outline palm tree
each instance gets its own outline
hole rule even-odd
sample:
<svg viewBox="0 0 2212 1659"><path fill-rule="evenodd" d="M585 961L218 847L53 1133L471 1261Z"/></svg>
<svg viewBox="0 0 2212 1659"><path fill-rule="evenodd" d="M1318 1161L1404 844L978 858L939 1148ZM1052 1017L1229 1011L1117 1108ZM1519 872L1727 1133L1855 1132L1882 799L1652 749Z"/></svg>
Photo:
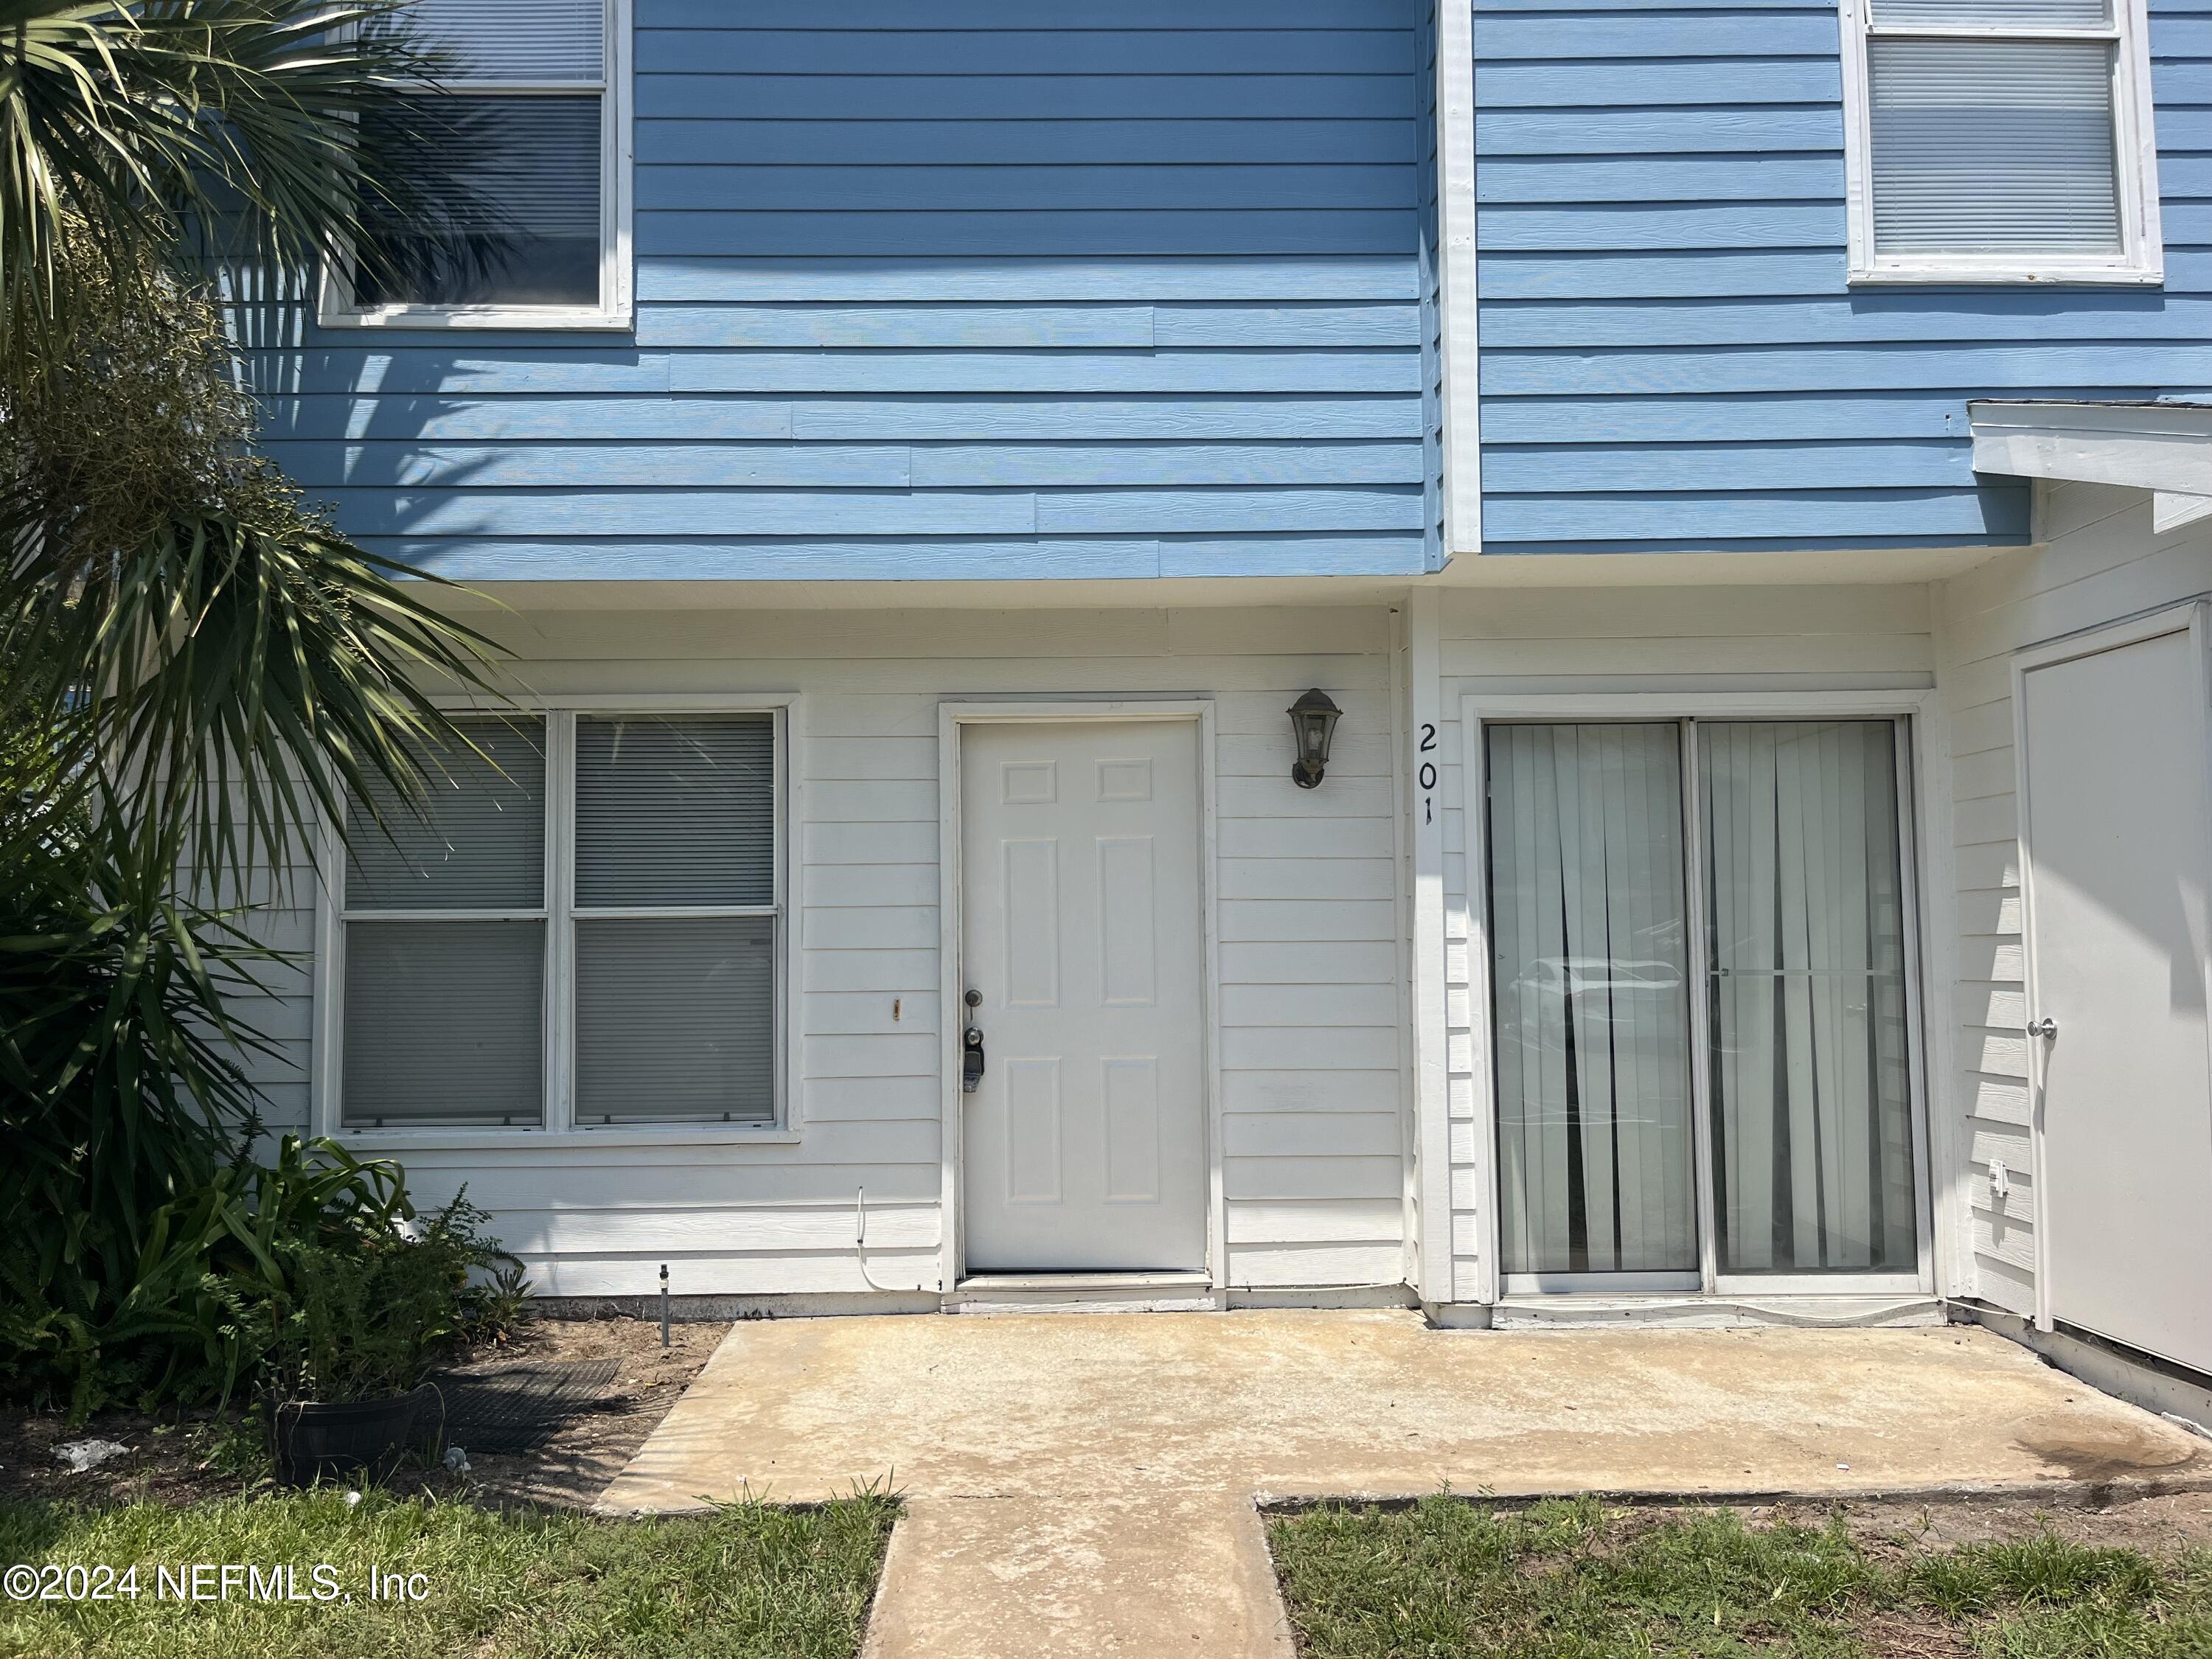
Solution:
<svg viewBox="0 0 2212 1659"><path fill-rule="evenodd" d="M344 803L379 781L419 802L427 755L460 738L425 686L483 687L488 642L436 608L437 583L348 543L250 447L258 410L238 371L239 295L251 292L290 319L323 263L373 249L369 216L407 211L405 171L367 153L361 134L428 133L422 88L439 67L410 38L399 0L143 0L130 4L0 0L0 1140L13 1154L0 1162L0 1340L46 1341L64 1286L76 1298L82 1348L126 1301L159 1206L250 1145L254 1102L240 1054L258 1042L225 999L272 962L244 924L254 872L290 867L318 821L344 823Z"/></svg>

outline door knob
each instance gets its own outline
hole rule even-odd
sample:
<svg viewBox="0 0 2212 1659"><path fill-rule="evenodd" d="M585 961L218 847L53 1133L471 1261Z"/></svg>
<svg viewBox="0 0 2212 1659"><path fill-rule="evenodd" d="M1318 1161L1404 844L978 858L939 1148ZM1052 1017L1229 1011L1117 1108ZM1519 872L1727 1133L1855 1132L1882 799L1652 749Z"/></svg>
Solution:
<svg viewBox="0 0 2212 1659"><path fill-rule="evenodd" d="M962 1091L965 1093L976 1093L985 1072L986 1061L983 1034L972 1012L963 1035ZM980 992L971 988L966 992L964 1000L970 1010L978 1008L982 1000Z"/></svg>
<svg viewBox="0 0 2212 1659"><path fill-rule="evenodd" d="M2029 1023L2025 1029L2028 1035L2047 1040L2056 1039L2058 1029L2056 1020L2047 1016Z"/></svg>

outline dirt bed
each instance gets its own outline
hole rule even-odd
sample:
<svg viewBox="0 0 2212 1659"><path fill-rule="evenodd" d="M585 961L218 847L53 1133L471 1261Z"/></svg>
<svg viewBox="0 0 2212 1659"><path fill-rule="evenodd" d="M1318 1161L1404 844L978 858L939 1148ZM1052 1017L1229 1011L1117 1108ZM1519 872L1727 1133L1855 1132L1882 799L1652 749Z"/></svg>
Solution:
<svg viewBox="0 0 2212 1659"><path fill-rule="evenodd" d="M2188 1492L2098 1502L2063 1503L2052 1500L1970 1499L1769 1505L1744 1510L1747 1520L1755 1526L1782 1518L1806 1527L1820 1525L1832 1515L1839 1515L1871 1552L1881 1553L1880 1540L1902 1537L1918 1548L1943 1548L1962 1544L2018 1540L2047 1531L2072 1542L2097 1547L2124 1547L2154 1554L2212 1545L2212 1492Z"/></svg>
<svg viewBox="0 0 2212 1659"><path fill-rule="evenodd" d="M670 1348L663 1352L658 1322L627 1317L580 1321L536 1320L524 1326L514 1341L477 1352L453 1369L466 1373L530 1364L616 1358L617 1378L597 1402L559 1427L541 1450L520 1455L469 1455L470 1473L404 1471L394 1488L496 1504L588 1505L634 1454L705 1364L730 1328L725 1322L672 1325ZM156 1418L137 1413L106 1412L72 1429L61 1414L0 1411L0 1496L98 1502L143 1498L179 1505L237 1492L265 1480L266 1467L257 1443L236 1426L203 1413ZM91 1469L75 1474L54 1452L62 1444L96 1439L120 1443L129 1449Z"/></svg>

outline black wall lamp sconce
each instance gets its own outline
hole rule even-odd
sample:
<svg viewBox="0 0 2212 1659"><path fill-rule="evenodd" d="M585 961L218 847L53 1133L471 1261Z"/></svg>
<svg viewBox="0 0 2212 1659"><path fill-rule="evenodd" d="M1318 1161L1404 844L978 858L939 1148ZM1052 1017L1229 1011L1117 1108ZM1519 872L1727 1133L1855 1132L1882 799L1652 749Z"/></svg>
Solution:
<svg viewBox="0 0 2212 1659"><path fill-rule="evenodd" d="M1322 781L1334 728L1341 712L1325 693L1316 688L1303 694L1287 712L1292 726L1297 758L1291 771L1293 780L1301 788L1314 789Z"/></svg>

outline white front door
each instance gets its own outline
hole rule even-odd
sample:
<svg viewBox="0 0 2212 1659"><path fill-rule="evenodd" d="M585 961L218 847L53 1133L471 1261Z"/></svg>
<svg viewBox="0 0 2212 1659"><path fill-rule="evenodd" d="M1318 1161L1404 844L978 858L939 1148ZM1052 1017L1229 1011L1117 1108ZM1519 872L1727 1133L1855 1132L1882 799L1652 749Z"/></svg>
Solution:
<svg viewBox="0 0 2212 1659"><path fill-rule="evenodd" d="M2041 1050L2045 1191L2035 1194L2052 1318L2202 1369L2212 1367L2212 1073L2206 1010L2207 882L2212 878L2212 802L2208 802L2205 701L2197 640L2185 629L2024 672L2024 830L2030 882L2033 1021L2051 1020L2055 1032L2029 1039Z"/></svg>
<svg viewBox="0 0 2212 1659"><path fill-rule="evenodd" d="M969 724L962 735L962 991L981 998L961 1013L984 1034L985 1071L976 1091L962 1095L966 1267L971 1273L1201 1270L1206 1263L1206 1200L1198 742L1195 720Z"/></svg>

